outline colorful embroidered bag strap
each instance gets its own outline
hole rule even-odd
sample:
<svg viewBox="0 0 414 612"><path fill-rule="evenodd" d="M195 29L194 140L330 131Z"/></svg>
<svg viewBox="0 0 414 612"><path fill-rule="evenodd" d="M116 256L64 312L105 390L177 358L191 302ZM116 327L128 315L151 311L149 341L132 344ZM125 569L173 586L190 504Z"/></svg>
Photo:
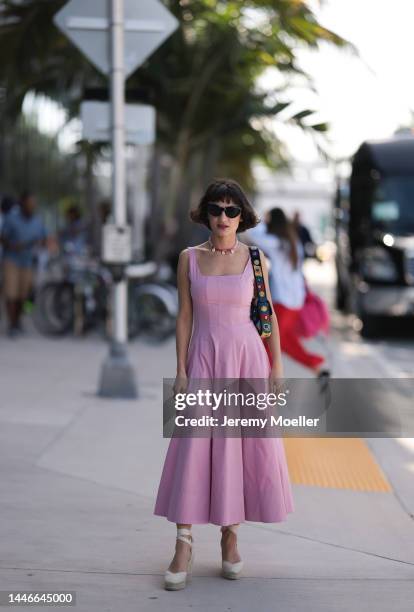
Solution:
<svg viewBox="0 0 414 612"><path fill-rule="evenodd" d="M260 258L259 250L257 246L249 246L250 255L255 279L255 290L251 305L251 318L255 325L260 336L263 338L269 337L272 331L271 318L272 312L272 306L267 298L265 285Z"/></svg>

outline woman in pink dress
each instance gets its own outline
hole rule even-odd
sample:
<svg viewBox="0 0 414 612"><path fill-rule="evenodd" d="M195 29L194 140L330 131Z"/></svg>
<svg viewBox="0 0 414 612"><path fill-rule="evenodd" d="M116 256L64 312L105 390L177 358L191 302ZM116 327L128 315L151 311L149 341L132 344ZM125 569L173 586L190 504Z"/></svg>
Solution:
<svg viewBox="0 0 414 612"><path fill-rule="evenodd" d="M277 318L272 314L272 335L265 340L274 359L271 366L264 344L250 316L250 307L254 292L254 275L248 247L237 239L237 233L254 227L259 221L242 189L235 181L223 179L210 184L196 209L190 212L193 221L205 224L211 232L207 242L180 252L177 271L179 300L179 311L176 328L177 370L174 392L185 392L191 379L268 379L268 391L275 391L283 375ZM285 520L288 513L295 511L282 438L228 437L213 437L208 438L184 437L171 438L162 472L154 512L177 524L177 536L175 554L165 575L165 588L172 590L184 589L193 558L192 525L211 523L221 526L222 576L231 579L239 578L243 564L237 548L237 526L244 521L275 523ZM260 255L268 301L272 303L265 259L261 250Z"/></svg>

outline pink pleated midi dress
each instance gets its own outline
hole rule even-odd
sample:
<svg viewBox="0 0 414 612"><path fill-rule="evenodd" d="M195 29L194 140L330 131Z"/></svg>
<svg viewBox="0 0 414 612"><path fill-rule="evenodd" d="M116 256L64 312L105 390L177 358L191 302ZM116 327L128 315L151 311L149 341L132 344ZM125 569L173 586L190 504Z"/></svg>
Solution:
<svg viewBox="0 0 414 612"><path fill-rule="evenodd" d="M228 525L248 521L271 523L284 521L289 513L294 511L293 497L282 438L242 438L218 437L202 438L171 438L164 463L153 514L163 516L173 523ZM190 288L193 305L193 328L187 356L187 377L197 379L249 378L266 379L270 372L270 364L264 345L250 317L250 307L254 289L254 276L250 258L241 274L229 275L205 275L200 272L195 247L189 247L189 268Z"/></svg>

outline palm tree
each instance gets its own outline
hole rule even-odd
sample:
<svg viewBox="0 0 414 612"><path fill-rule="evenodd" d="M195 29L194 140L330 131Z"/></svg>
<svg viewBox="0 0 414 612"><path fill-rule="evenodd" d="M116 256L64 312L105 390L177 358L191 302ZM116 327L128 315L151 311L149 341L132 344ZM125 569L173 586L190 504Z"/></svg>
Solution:
<svg viewBox="0 0 414 612"><path fill-rule="evenodd" d="M172 1L166 3L183 25L130 80L130 84L139 84L151 90L158 115L158 134L164 150L171 154L171 173L161 196L167 217L176 215L185 234L182 220L187 218L186 212L197 197L206 181L214 174L230 174L252 190L254 186L251 168L253 159L260 157L275 168L287 162L282 146L266 127L266 123L291 105L282 92L260 93L256 86L257 78L271 65L286 75L287 80L292 75L306 77L296 64L295 49L298 45L316 47L319 42L324 41L343 47L347 42L319 25L305 2L289 0L244 2L238 1L228 2L196 0L177 3ZM312 110L305 109L291 114L289 120L317 135L327 130L326 124L312 121ZM255 23L249 24L246 8L259 8L254 14Z"/></svg>
<svg viewBox="0 0 414 612"><path fill-rule="evenodd" d="M35 121L32 117L21 116L13 127L5 132L3 145L5 150L3 161L4 167L3 171L4 175L1 186L3 192L19 195L26 187L34 191L38 196L49 216L55 217L57 207L64 197L80 198L80 174L78 161L73 155L63 152L59 149L56 138L50 135L39 132Z"/></svg>
<svg viewBox="0 0 414 612"><path fill-rule="evenodd" d="M170 160L170 170L160 193L166 217L178 216L182 218L208 178L215 174L230 173L253 190L252 162L257 156L276 168L286 162L282 146L266 127L266 122L290 106L282 91L265 93L257 91L256 80L268 67L275 67L289 79L298 75L307 78L297 65L295 52L298 46L317 48L321 41L342 47L349 43L319 24L305 0L163 0L166 6L180 22L180 28L128 79L127 88L147 91L147 99L157 110L157 152ZM5 115L13 118L19 114L25 94L29 91L43 93L63 103L71 115L77 114L85 87L106 87L105 80L53 25L52 16L65 4L64 0L4 0L0 12L0 83L6 88ZM326 124L312 122L312 110L305 109L291 115L289 120L316 134L326 131Z"/></svg>

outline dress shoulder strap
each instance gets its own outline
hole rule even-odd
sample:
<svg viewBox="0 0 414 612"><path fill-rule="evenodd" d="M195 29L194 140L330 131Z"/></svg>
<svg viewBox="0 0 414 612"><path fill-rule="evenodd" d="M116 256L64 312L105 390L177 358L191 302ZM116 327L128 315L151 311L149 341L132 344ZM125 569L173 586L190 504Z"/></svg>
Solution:
<svg viewBox="0 0 414 612"><path fill-rule="evenodd" d="M194 246L190 246L186 249L188 250L189 264L189 276L190 280L195 277L196 271L196 263L195 256L196 258L195 248Z"/></svg>

